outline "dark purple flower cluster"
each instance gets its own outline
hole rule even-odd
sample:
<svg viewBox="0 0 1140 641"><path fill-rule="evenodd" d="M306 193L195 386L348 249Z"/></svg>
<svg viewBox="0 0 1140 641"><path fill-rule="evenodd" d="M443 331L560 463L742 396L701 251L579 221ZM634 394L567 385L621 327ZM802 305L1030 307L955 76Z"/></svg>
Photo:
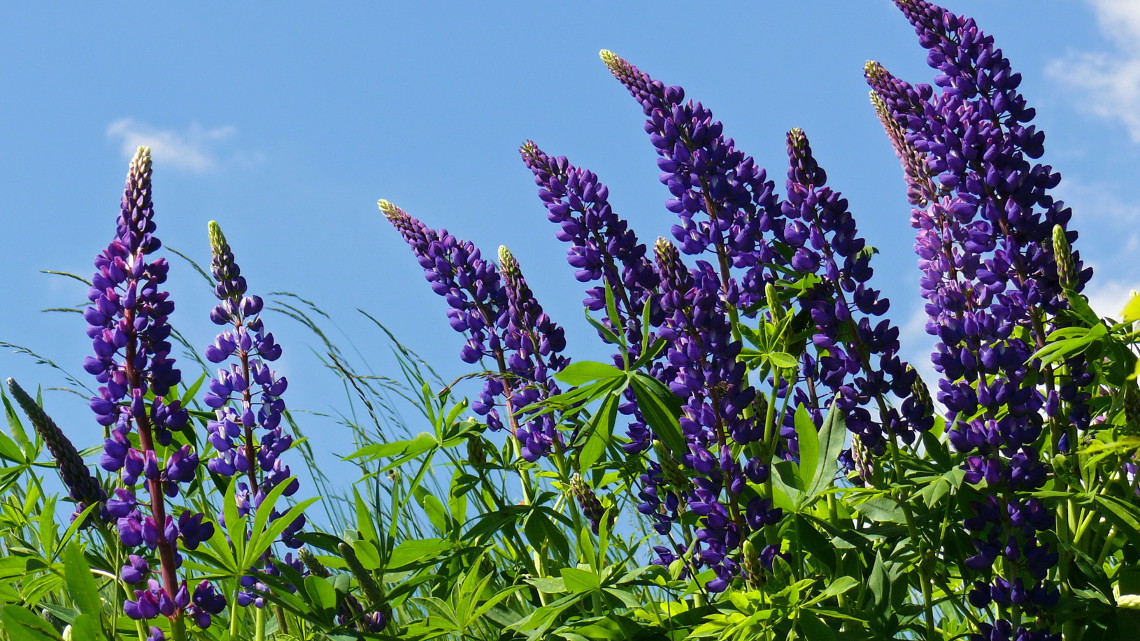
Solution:
<svg viewBox="0 0 1140 641"><path fill-rule="evenodd" d="M687 509L698 515L700 526L696 532L699 545L694 554L701 564L713 569L717 577L707 585L710 591L724 591L741 568L734 557L750 532L779 521L781 510L773 509L769 500L756 498L742 511L736 499L750 482L760 484L767 480L768 469L759 458L751 458L742 466L732 453L732 445L746 446L764 440L762 412L748 412L758 398L755 389L747 382L745 365L737 360L742 344L732 337L731 326L721 306L720 280L713 267L701 260L693 270L684 265L675 246L661 238L655 248L658 272L661 279L661 306L667 317L658 332L667 342L666 357L677 373L668 383L671 391L684 401L680 423L689 451L671 455L690 470L692 486L687 495ZM649 510L666 516L672 512L666 503L664 512L648 499ZM650 473L647 489L661 483Z"/></svg>
<svg viewBox="0 0 1140 641"><path fill-rule="evenodd" d="M24 411L56 462L61 479L68 490L69 496L76 504L76 509L72 516L72 521L90 505L100 505L95 514L104 519L103 506L106 500L106 492L84 462L72 443L55 422L12 378L6 381L13 396ZM89 516L84 525L88 525L93 521Z"/></svg>
<svg viewBox="0 0 1140 641"><path fill-rule="evenodd" d="M528 287L515 260L506 251L502 275L495 264L482 258L480 250L471 243L457 238L444 230L434 231L389 202L380 200L379 208L412 249L434 291L445 298L449 306L448 315L452 328L468 337L459 355L466 363L475 363L486 357L494 362L497 372L485 378L483 389L471 408L486 418L488 426L497 431L505 426L497 408L501 399L510 433L519 440L520 455L531 462L563 446L552 416L544 415L530 420L516 414L519 409L557 393L557 386L550 377L569 362L560 354L565 348L564 331L545 314Z"/></svg>
<svg viewBox="0 0 1140 641"><path fill-rule="evenodd" d="M180 621L183 613L208 624L191 601L185 582L178 582L176 570L182 563L176 546L193 549L212 536L214 527L201 514L183 510L176 519L168 511L166 499L178 496L179 484L193 481L199 457L187 446L172 449L173 433L187 425L187 413L178 400L165 398L180 381L180 373L169 354L171 328L167 321L174 305L160 288L167 275L168 265L164 259L147 260L162 245L154 234L150 150L141 146L130 165L116 236L106 250L96 258L89 298L92 304L84 313L96 356L85 359L84 368L100 382L99 395L89 403L100 424L110 428L100 463L109 472L119 472L122 485L107 503L106 514L116 520L121 541L128 549L143 545L158 554L162 583L152 579L124 605L125 614L134 619L150 619L160 614ZM145 562L132 564L126 571L128 576L142 582L149 568ZM147 506L137 500L134 488L142 480L150 496ZM136 432L138 448L128 437Z"/></svg>
<svg viewBox="0 0 1140 641"><path fill-rule="evenodd" d="M247 285L224 234L216 222L210 221L209 232L212 254L211 271L216 283L215 294L219 301L210 314L211 321L225 328L205 350L205 357L212 363L221 364L232 358L235 362L219 370L209 382L209 391L204 397L204 403L215 411L215 419L206 422L210 441L217 453L206 463L209 471L224 477L235 477L238 512L243 517L255 512L272 489L288 480L283 496L292 496L300 487L281 455L291 447L294 438L284 431L282 422L285 405L281 397L289 382L268 368L283 353L272 333L266 332L260 315L265 303L259 296L247 294ZM295 538L305 523L305 515L300 515L281 533L281 542L288 547L297 548L302 544ZM254 599L250 592L244 590L238 597L238 605L246 605ZM269 518L273 521L282 515L275 507Z"/></svg>
<svg viewBox="0 0 1140 641"><path fill-rule="evenodd" d="M641 318L645 302L653 298L659 279L647 254L647 249L624 219L615 214L608 200L609 190L593 172L571 165L565 157L550 157L528 140L520 150L523 160L534 175L539 197L548 211L549 220L559 225L558 239L571 245L567 253L568 263L577 270L575 276L581 282L601 282L611 287L628 340L632 343L639 341L641 334ZM605 308L605 288L603 284L589 289L584 304L591 312ZM656 325L660 323L660 313L655 304L651 310L651 324Z"/></svg>
<svg viewBox="0 0 1140 641"><path fill-rule="evenodd" d="M969 597L978 608L993 603L1038 620L1032 627L1016 630L1003 618L979 631L975 639L1051 639L1047 609L1056 603L1059 593L1043 581L1058 557L1038 536L1054 524L1038 500L1023 495L1043 486L1048 472L1035 445L1049 420L1051 447L1061 449L1069 431L1058 413L1062 399L1076 417L1083 400L1074 386L1056 390L1050 374L1029 359L1042 346L1056 314L1068 305L1057 266L1069 262L1053 255L1052 229L1060 227L1069 243L1077 233L1065 230L1072 212L1048 193L1061 179L1049 166L1030 162L1043 154L1044 134L1028 124L1035 115L1017 89L1022 78L974 22L923 0L896 0L928 51L928 63L939 72L934 81L940 91L924 85L912 87L872 65L867 75L887 121L905 132L903 140L893 139L919 197L911 200L929 207L916 210L912 222L919 230L916 246L923 274L920 284L929 316L927 331L939 338L933 360L940 375L938 399L948 411L948 436L955 449L966 454L967 482L982 486L988 496L965 522L978 553L966 565L991 580L977 580ZM1091 275L1075 253L1071 258L1071 286L1078 292ZM1000 574L994 564L999 557L1005 557ZM921 158L921 167L904 159Z"/></svg>
<svg viewBox="0 0 1140 641"><path fill-rule="evenodd" d="M647 118L645 129L660 158L661 182L667 186L672 197L666 201L666 208L680 217L681 223L671 230L685 254L700 254L713 247L727 304L748 307L761 298L765 284L774 278L769 265L784 262L770 240L781 236L781 219L774 184L752 158L736 148L733 139L723 136L723 127L701 103L685 99L684 89L678 86L666 86L610 51L601 51L601 57L612 73L641 104ZM730 268L746 269L740 286L729 276Z"/></svg>
<svg viewBox="0 0 1140 641"><path fill-rule="evenodd" d="M645 305L649 304L649 324L656 328L663 318L655 296L659 279L647 254L647 250L625 220L616 215L608 201L609 190L594 173L571 165L565 157L550 157L529 141L519 150L524 161L534 174L539 196L547 210L549 221L559 224L558 239L571 244L568 254L568 263L575 268L578 281L604 283L587 290L586 309L594 311L605 309L605 292L607 285L613 296L619 321L625 330L625 338L630 346L630 358L638 358ZM644 452L652 440L652 435L638 409L632 390L627 390L625 403L620 406L621 413L632 416L627 432L631 442L623 446L628 453ZM619 353L613 356L616 365L622 368L624 355ZM652 372L661 375L662 363L653 363ZM610 319L601 321L610 328ZM651 333L650 341L657 337Z"/></svg>
<svg viewBox="0 0 1140 641"><path fill-rule="evenodd" d="M793 252L789 263L799 272L820 275L820 281L800 300L816 328L812 340L819 357L803 356L803 372L812 390L796 389L796 401L817 412L831 402L814 387L819 384L831 392L845 417L847 427L871 451L882 451L884 431L911 444L917 433L933 426L932 407L911 394L917 378L915 370L899 358L899 329L885 319L873 323L872 318L886 314L890 301L867 285L873 273L865 242L859 235L845 198L826 185L826 173L815 160L803 130L794 129L787 134L789 162L786 199L782 204L784 223L783 240ZM896 405L886 401L891 392L900 402Z"/></svg>
<svg viewBox="0 0 1140 641"><path fill-rule="evenodd" d="M568 361L561 353L566 347L564 332L542 309L526 282L518 262L505 246L499 249L500 268L507 300L503 338L504 347L508 350L506 360L511 375L518 382L513 387L514 394L510 398L512 408L522 408L559 393L560 389L551 376L565 367ZM519 426L516 436L523 448L523 457L532 461L550 453L555 443L560 441L554 414L548 413L530 420Z"/></svg>

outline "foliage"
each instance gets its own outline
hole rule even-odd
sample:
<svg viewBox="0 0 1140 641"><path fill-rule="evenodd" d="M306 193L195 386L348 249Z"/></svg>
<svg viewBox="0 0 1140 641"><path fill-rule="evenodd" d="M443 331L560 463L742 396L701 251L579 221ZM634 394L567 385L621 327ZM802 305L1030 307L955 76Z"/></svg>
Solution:
<svg viewBox="0 0 1140 641"><path fill-rule="evenodd" d="M1128 301L1119 320L1098 318L1081 293L1092 275L1075 250L1070 210L1050 195L1061 177L1038 159L1044 144L1008 61L973 21L921 0L896 0L936 69L935 86L907 84L874 62L865 69L872 104L904 168L931 335L937 338L931 386L900 356L899 329L884 317L890 304L871 284L874 253L799 128L787 133L788 175L782 192L702 105L606 50L602 61L641 106L676 223L670 240L644 244L615 211L598 176L528 142L519 150L586 294L586 320L612 350L611 362L571 360L563 327L544 311L509 249L487 259L472 243L427 225L386 200L379 208L411 249L465 343L460 355L482 388L467 400L370 316L391 342L401 375L379 377L344 354L321 328L331 317L296 294L252 295L221 228L211 222L209 280L219 303L208 315L222 330L193 360L204 369L195 381L182 374L171 355L175 332L152 205L150 152L143 147L132 162L114 240L96 260L84 314L94 349L83 365L98 385L68 379L89 398L103 447L78 449L32 397L10 379L0 448L0 639L276 640L423 639L485 640L877 639L1119 639L1140 627L1140 454L1140 294ZM347 392L339 419L355 435L358 478L349 488L330 485L284 401L288 383L268 367L282 352L261 316L298 321L313 332L323 361ZM301 500L291 464L309 467L315 497ZM46 491L43 473L56 468L69 497Z"/></svg>

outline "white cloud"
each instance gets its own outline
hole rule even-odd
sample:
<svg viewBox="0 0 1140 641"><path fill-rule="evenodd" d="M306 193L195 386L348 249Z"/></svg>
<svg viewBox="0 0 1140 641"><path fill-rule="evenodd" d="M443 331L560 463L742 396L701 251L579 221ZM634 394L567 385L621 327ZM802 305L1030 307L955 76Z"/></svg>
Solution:
<svg viewBox="0 0 1140 641"><path fill-rule="evenodd" d="M1100 223L1107 223L1124 228L1131 229L1140 221L1140 204L1129 198L1123 198L1117 194L1120 186L1109 182L1087 181L1081 178L1066 176L1057 187L1056 195L1066 202L1083 219Z"/></svg>
<svg viewBox="0 0 1140 641"><path fill-rule="evenodd" d="M218 165L217 146L229 139L237 132L234 126L222 126L208 129L192 123L186 130L162 129L127 117L109 124L106 131L107 137L121 139L121 148L127 159L133 156L138 146L143 145L150 146L155 161L171 167L197 173L209 171Z"/></svg>
<svg viewBox="0 0 1140 641"><path fill-rule="evenodd" d="M1108 281L1098 282L1095 278L1084 293L1088 298L1089 306L1101 317L1120 318L1122 310L1131 297L1131 290L1140 289L1140 279L1132 282L1122 281Z"/></svg>
<svg viewBox="0 0 1140 641"><path fill-rule="evenodd" d="M1085 0L1092 6L1101 29L1115 45L1115 50L1110 52L1073 52L1051 63L1047 70L1051 75L1081 93L1081 107L1103 118L1119 120L1124 124L1134 142L1140 143L1140 3L1135 0Z"/></svg>

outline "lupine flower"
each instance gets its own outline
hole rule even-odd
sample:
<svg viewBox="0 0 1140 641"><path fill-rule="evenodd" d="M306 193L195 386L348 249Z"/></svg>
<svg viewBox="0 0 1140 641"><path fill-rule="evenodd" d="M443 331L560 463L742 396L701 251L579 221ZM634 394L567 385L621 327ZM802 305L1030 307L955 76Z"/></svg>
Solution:
<svg viewBox="0 0 1140 641"><path fill-rule="evenodd" d="M977 551L965 564L984 578L975 581L969 600L979 608L993 602L1033 617L1056 603L1057 591L1043 582L1058 555L1038 541L1037 533L1052 527L1052 519L1038 500L1022 496L1044 484L1047 472L1034 445L1044 428L1042 413L1057 427L1059 400L1037 391L1027 360L1042 344L1052 318L1068 304L1060 282L1066 278L1078 292L1091 274L1074 253L1069 277L1058 273L1052 238L1056 226L1070 244L1077 234L1065 229L1072 213L1047 193L1061 179L1050 167L1029 162L1043 153L1044 134L1027 125L1036 115L1017 91L1021 78L972 19L957 16L924 0L895 0L928 50L928 63L940 72L935 81L941 92L922 86L913 88L874 68L867 76L892 121L907 131L904 143L921 155L926 176L934 177L929 209L915 211L923 295L929 300L927 330L940 338L933 361L942 375L938 397L948 412L950 442L966 456L966 482L983 485L986 497L965 522ZM1007 620L983 625L974 639L1059 639L1042 626L1015 630ZM1083 401L1072 387L1064 392L1071 408ZM1068 431L1054 427L1051 435L1057 450ZM1004 576L998 575L993 565L998 556L1006 556Z"/></svg>
<svg viewBox="0 0 1140 641"><path fill-rule="evenodd" d="M565 347L564 331L544 313L527 285L515 260L507 251L502 256L503 270L486 260L472 243L454 237L445 230L434 231L389 202L380 200L379 208L413 250L435 292L445 298L449 306L448 315L452 328L468 337L459 356L470 364L487 357L494 362L497 372L485 377L483 389L471 409L485 417L490 428L496 430L504 428L496 400L502 398L510 432L520 443L520 456L532 462L549 453L553 447L561 447L561 436L554 428L553 418L546 414L529 421L516 415L517 409L557 393L558 387L549 377L569 362L560 353Z"/></svg>
<svg viewBox="0 0 1140 641"><path fill-rule="evenodd" d="M817 330L811 340L820 357L805 356L805 374L833 394L839 409L844 413L848 429L872 450L881 448L884 431L908 443L934 423L924 404L910 400L917 372L898 357L900 331L887 320L871 321L887 312L890 302L867 284L873 274L864 239L860 238L846 200L826 185L826 173L815 160L803 130L794 129L787 134L789 162L786 199L783 203L784 241L793 252L790 262L801 273L817 273L822 280L800 299ZM798 389L796 401L816 410L827 403L825 398L814 403L802 389ZM899 408L885 400L891 392L901 401Z"/></svg>
<svg viewBox="0 0 1140 641"><path fill-rule="evenodd" d="M660 158L661 180L672 194L665 207L680 216L680 224L673 227L673 234L685 254L701 254L711 247L716 252L716 262L727 303L747 308L761 297L764 284L774 278L768 265L783 262L770 240L780 238L781 220L773 183L751 157L736 149L734 141L723 135L723 126L700 102L686 101L683 87L666 86L610 51L602 50L601 57L611 72L640 103L647 118L645 129ZM730 267L748 270L739 284L729 276Z"/></svg>
<svg viewBox="0 0 1140 641"><path fill-rule="evenodd" d="M561 354L566 345L564 330L551 320L534 297L526 282L517 261L504 245L499 251L500 267L508 303L503 330L503 344L509 352L507 363L511 373L522 385L515 386L511 402L513 407L521 408L559 393L560 389L550 375L565 367L569 360ZM526 422L515 434L523 448L523 456L529 461L549 453L554 443L560 441L554 415L549 413Z"/></svg>
<svg viewBox="0 0 1140 641"><path fill-rule="evenodd" d="M292 436L284 432L282 421L285 405L281 397L288 385L288 381L271 370L268 364L280 358L282 351L272 333L266 332L260 314L265 304L259 296L247 295L247 284L219 225L211 220L209 230L212 253L211 271L216 282L215 294L219 301L210 314L211 321L225 328L205 351L207 360L221 364L232 358L235 362L219 370L211 381L204 402L215 410L216 418L207 423L209 439L218 453L206 463L210 471L223 476L236 477L239 514L244 517L256 511L267 494L293 474L280 457L293 443ZM306 523L302 514L280 535L286 547L299 547L301 542L294 537ZM294 478L282 494L290 497L297 491L299 484ZM241 593L238 600L241 605L255 600L251 594ZM275 508L269 518L278 519L281 513ZM269 566L271 562L268 553L263 561Z"/></svg>
<svg viewBox="0 0 1140 641"><path fill-rule="evenodd" d="M566 157L550 157L528 140L520 150L524 162L534 174L539 196L548 211L548 219L560 225L557 238L571 244L568 254L568 263L575 268L578 281L604 283L588 290L584 303L587 309L597 311L605 308L605 290L608 286L613 295L620 323L625 329L625 338L631 347L630 358L638 358L642 333L642 318L645 305L649 303L649 323L655 328L662 320L662 314L656 300L656 291L659 279L647 254L647 250L624 220L614 213L608 199L609 190L594 173L571 165ZM627 429L631 442L622 446L627 452L636 453L645 450L653 438L637 408L632 390L626 390L626 403L619 405L620 412L633 417ZM664 364L657 361L650 366L651 373L663 380L669 376L662 371ZM613 355L615 366L624 366L624 354ZM607 317L602 323L610 324ZM651 333L650 341L657 337Z"/></svg>
<svg viewBox="0 0 1140 641"><path fill-rule="evenodd" d="M78 504L72 516L73 520L90 505L103 505L107 497L104 490L80 456L72 443L54 421L18 384L13 378L6 381L13 396L24 411L56 462L60 476L69 493L69 497ZM93 520L88 518L84 524L90 524Z"/></svg>
<svg viewBox="0 0 1140 641"><path fill-rule="evenodd" d="M646 301L653 298L659 279L647 254L647 248L637 237L626 221L615 214L608 200L609 190L594 173L571 165L565 157L550 157L530 140L519 149L524 162L534 175L539 197L548 211L548 219L560 226L557 238L572 245L567 253L567 262L576 269L575 277L581 282L602 282L610 286L629 340L634 343L640 340L642 311ZM596 286L587 291L585 306L593 312L605 308L604 286ZM651 309L651 323L655 325L660 323L660 313L654 305Z"/></svg>
<svg viewBox="0 0 1140 641"><path fill-rule="evenodd" d="M114 512L121 542L128 548L144 545L158 554L162 583L149 578L146 588L124 603L124 612L131 618L143 620L160 615L180 619L190 605L184 582L178 581L176 569L181 560L176 548L180 537L191 547L212 533L212 524L200 525L193 534L181 532L166 504L166 497L177 497L179 482L192 478L196 460L186 449L177 450L168 462L157 448L171 445L173 431L181 430L187 423L187 413L178 400L166 398L182 378L170 355L168 315L174 310L167 293L159 289L166 279L168 266L165 260L148 258L162 245L154 234L150 150L140 146L130 165L116 236L106 250L97 257L89 295L92 305L84 311L95 355L86 359L83 366L101 385L90 404L100 424L110 428L100 465L109 472L119 472L123 487L117 489L114 505L108 501L108 512ZM135 498L133 486L142 480L150 497L146 506ZM139 448L132 447L127 435L137 430ZM178 522L187 522L189 512L182 511ZM153 393L155 399L147 401L147 393Z"/></svg>
<svg viewBox="0 0 1140 641"><path fill-rule="evenodd" d="M692 488L688 492L686 508L699 516L698 545L693 557L702 565L712 568L717 576L706 587L713 592L724 591L741 567L734 557L751 529L779 521L780 511L760 502L750 506L753 515L744 514L735 500L750 480L763 482L766 470L759 460L750 460L742 467L731 453L730 444L746 445L763 439L763 427L754 414L747 416L745 410L755 402L756 392L746 381L744 365L736 361L742 345L732 338L729 321L720 306L720 280L710 264L700 260L694 270L684 265L675 246L661 238L654 247L661 284L661 306L667 317L658 332L667 342L667 359L676 369L676 377L669 382L670 389L684 401L680 423L689 451L680 455L680 461L693 472Z"/></svg>

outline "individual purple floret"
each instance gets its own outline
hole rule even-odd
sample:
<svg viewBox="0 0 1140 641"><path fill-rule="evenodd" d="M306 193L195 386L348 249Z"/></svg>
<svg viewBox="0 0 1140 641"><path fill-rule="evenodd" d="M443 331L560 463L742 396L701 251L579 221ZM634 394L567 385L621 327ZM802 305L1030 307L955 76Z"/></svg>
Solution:
<svg viewBox="0 0 1140 641"><path fill-rule="evenodd" d="M472 364L488 357L495 364L495 373L485 377L483 389L471 409L485 417L490 428L496 430L505 427L498 408L501 398L509 432L519 441L521 457L533 461L562 445L552 417L545 415L529 421L515 414L524 406L557 393L557 387L549 377L569 362L559 353L566 347L563 332L542 310L522 277L516 261L506 252L502 272L471 243L454 237L445 230L434 231L389 202L381 199L379 208L412 249L434 291L445 298L449 306L448 315L452 328L468 337L460 353L461 360Z"/></svg>
<svg viewBox="0 0 1140 641"><path fill-rule="evenodd" d="M103 506L107 498L106 492L93 475L71 442L55 422L18 384L13 378L6 381L13 396L24 411L56 462L61 479L68 490L70 498L76 502L76 509L72 515L73 520L78 516L90 505L101 505L95 513L104 519ZM93 522L90 517L85 522L85 526Z"/></svg>
<svg viewBox="0 0 1140 641"><path fill-rule="evenodd" d="M180 483L192 478L197 458L186 449L175 450L168 461L165 457L175 432L186 426L188 415L177 399L166 398L182 378L169 355L171 327L166 320L174 308L167 294L159 289L166 279L168 266L165 260L147 258L162 245L155 235L151 194L151 164L149 148L140 147L130 165L116 236L106 250L97 257L89 295L92 305L84 311L95 355L86 359L83 366L101 385L90 404L100 424L110 428L100 465L110 472L119 472L123 488L117 489L114 504L108 501L108 512L114 512L121 541L128 549L142 545L158 553L162 583L150 578L147 590L136 591L136 599L125 602L123 611L132 618L145 620L160 615L172 618L177 640L184 638L182 618L188 604L184 583L179 583L176 570L181 561L176 549L180 537L191 547L212 532L212 524L205 524L188 539L169 512L165 499L178 496ZM150 495L146 506L136 500L134 486L141 480ZM127 436L135 430L140 447L134 448Z"/></svg>
<svg viewBox="0 0 1140 641"><path fill-rule="evenodd" d="M218 453L206 463L212 473L237 478L238 513L244 517L255 512L269 493L280 483L290 480L282 496L292 496L300 486L280 456L293 444L293 437L284 431L282 421L285 405L281 397L288 385L288 381L271 370L268 364L280 358L282 351L272 333L266 332L260 314L265 304L259 296L247 295L247 284L219 225L211 220L209 230L212 253L211 271L216 282L215 294L219 301L210 314L212 322L226 327L205 351L206 359L221 365L232 358L234 362L220 369L211 381L203 402L215 410L216 418L208 422L209 440ZM281 535L281 542L292 549L302 545L295 537L305 523L305 515L299 515ZM269 518L278 519L281 512L274 508Z"/></svg>

